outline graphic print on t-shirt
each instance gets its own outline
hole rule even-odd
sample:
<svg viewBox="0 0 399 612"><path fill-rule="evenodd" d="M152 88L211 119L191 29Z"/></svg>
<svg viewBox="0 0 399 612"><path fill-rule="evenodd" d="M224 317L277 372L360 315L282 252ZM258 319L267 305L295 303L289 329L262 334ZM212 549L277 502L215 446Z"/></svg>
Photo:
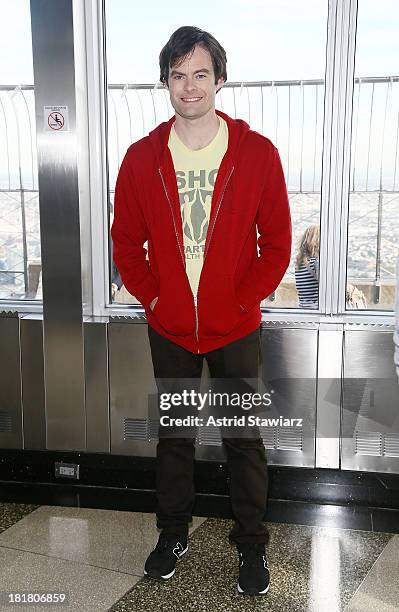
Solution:
<svg viewBox="0 0 399 612"><path fill-rule="evenodd" d="M215 182L221 161L227 149L228 141L228 129L225 121L219 116L220 122L218 133L209 145L199 150L188 149L178 137L172 125L168 145L171 151L176 177L181 213L186 271L194 297L197 293L200 275L202 269L206 237L209 224L212 199Z"/></svg>
<svg viewBox="0 0 399 612"><path fill-rule="evenodd" d="M212 196L218 170L218 168L210 170L200 169L199 172L191 170L187 171L177 171L176 173L184 236L193 244L187 244L186 255L186 259L190 259L201 251L203 253L209 221ZM196 248L202 245L202 249Z"/></svg>

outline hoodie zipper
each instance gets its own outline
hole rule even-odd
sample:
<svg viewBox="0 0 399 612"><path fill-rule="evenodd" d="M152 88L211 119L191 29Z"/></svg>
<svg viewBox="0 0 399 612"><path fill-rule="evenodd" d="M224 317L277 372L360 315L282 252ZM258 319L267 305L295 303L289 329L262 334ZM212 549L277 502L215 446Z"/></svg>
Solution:
<svg viewBox="0 0 399 612"><path fill-rule="evenodd" d="M167 200L171 211L175 234L184 268L186 270L184 255L178 235L173 209L162 173L161 168L159 168L159 172ZM225 181L220 198L209 237L207 248L204 254L204 258L203 265L208 251L216 221L223 198L229 181L234 169L233 165ZM198 316L198 292L196 296L192 293L194 303L196 324L195 333L198 347L197 348L197 353L199 353L199 334L198 329L199 325Z"/></svg>
<svg viewBox="0 0 399 612"><path fill-rule="evenodd" d="M219 201L218 207L214 218L212 227L208 242L207 248L204 254L204 262L208 251L209 251L209 247L213 233L216 221L222 201L223 198L229 181L234 169L233 165L230 171L230 172L225 181L221 195Z"/></svg>
<svg viewBox="0 0 399 612"><path fill-rule="evenodd" d="M166 197L171 211L175 234L179 249L184 269L186 269L184 256L179 239L176 225L175 221L175 217L173 212L173 208L166 187L164 179L162 173L161 168L159 168L159 172L162 182Z"/></svg>
<svg viewBox="0 0 399 612"><path fill-rule="evenodd" d="M184 268L186 271L185 261L179 238L175 221L175 217L172 206L166 186L162 173L161 168L159 168L159 174L160 174L164 190L171 212L175 233L176 239L178 244L179 250ZM198 320L197 297L191 292L193 297L195 313L195 319L196 323L195 328L195 333L198 347L196 352L199 353L199 348L198 325Z"/></svg>
<svg viewBox="0 0 399 612"><path fill-rule="evenodd" d="M208 242L207 248L204 254L203 266L204 265L206 256L209 250L209 246L211 241L216 221L222 201L229 181L234 170L234 166L233 165L228 175L225 180L225 181L219 201L212 227ZM197 292L197 296L194 297L195 310L196 318L196 335L198 344L199 344L198 331L198 291L199 287L200 279L199 280ZM200 277L201 279L202 269L201 271ZM199 354L199 346L197 351Z"/></svg>
<svg viewBox="0 0 399 612"><path fill-rule="evenodd" d="M193 295L195 311L196 324L195 333L197 341L198 346L197 349L197 353L199 353L199 345L198 326L198 315L197 296L194 296L194 293Z"/></svg>

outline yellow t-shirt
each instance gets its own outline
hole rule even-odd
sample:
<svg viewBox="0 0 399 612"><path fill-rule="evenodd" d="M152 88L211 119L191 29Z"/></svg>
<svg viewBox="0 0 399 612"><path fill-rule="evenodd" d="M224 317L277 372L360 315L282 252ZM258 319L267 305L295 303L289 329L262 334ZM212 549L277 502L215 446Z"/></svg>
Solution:
<svg viewBox="0 0 399 612"><path fill-rule="evenodd" d="M186 271L193 294L196 297L203 262L206 236L209 224L212 196L217 174L220 164L228 146L228 129L227 124L219 115L219 129L215 137L210 144L199 150L190 149L180 140L172 123L168 144L173 160L176 176L182 219Z"/></svg>

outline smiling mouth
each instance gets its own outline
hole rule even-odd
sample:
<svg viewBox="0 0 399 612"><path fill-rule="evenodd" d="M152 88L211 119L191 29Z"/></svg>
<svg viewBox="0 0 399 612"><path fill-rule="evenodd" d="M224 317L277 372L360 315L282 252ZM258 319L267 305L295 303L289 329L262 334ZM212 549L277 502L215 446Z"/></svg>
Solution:
<svg viewBox="0 0 399 612"><path fill-rule="evenodd" d="M180 98L185 102L194 102L198 101L202 99L202 97L194 97L192 98Z"/></svg>

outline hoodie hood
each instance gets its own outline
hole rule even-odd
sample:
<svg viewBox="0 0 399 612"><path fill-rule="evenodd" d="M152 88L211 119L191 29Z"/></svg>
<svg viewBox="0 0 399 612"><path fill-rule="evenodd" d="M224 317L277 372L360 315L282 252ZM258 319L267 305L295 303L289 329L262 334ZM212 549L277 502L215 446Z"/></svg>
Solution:
<svg viewBox="0 0 399 612"><path fill-rule="evenodd" d="M234 160L245 137L250 129L248 123L241 119L233 119L223 112L219 110L215 110L216 114L221 117L226 121L228 128L228 150L226 155L230 161ZM149 138L160 164L164 158L165 150L167 148L170 132L172 125L176 119L175 115L166 122L162 123L149 133Z"/></svg>

